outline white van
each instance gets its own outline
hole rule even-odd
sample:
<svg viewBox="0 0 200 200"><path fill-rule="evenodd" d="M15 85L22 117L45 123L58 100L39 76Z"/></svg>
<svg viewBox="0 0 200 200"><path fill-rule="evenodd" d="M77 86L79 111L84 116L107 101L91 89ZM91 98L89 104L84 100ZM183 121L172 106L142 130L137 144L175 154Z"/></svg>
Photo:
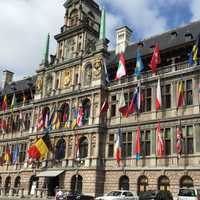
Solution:
<svg viewBox="0 0 200 200"><path fill-rule="evenodd" d="M179 191L178 196L178 200L200 200L200 189L192 188L180 188Z"/></svg>

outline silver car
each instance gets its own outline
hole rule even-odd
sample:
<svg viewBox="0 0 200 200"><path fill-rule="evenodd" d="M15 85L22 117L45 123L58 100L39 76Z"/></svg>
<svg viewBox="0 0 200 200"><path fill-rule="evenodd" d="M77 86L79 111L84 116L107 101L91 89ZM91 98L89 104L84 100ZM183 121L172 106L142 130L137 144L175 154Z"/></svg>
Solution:
<svg viewBox="0 0 200 200"><path fill-rule="evenodd" d="M134 192L126 190L115 190L117 191L113 191L108 193L103 196L95 198L97 199L95 200L139 200L139 198L136 193L137 192Z"/></svg>

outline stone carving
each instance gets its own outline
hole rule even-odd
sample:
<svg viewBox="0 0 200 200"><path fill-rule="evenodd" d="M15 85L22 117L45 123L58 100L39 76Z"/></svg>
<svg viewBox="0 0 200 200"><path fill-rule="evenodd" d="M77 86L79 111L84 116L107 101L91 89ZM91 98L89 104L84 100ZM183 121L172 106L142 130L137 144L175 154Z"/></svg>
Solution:
<svg viewBox="0 0 200 200"><path fill-rule="evenodd" d="M94 63L93 71L94 73L94 77L97 77L95 78L99 77L100 73L101 73L102 63L102 59L97 58Z"/></svg>
<svg viewBox="0 0 200 200"><path fill-rule="evenodd" d="M70 86L71 82L71 71L69 70L65 70L64 75L64 77L63 86L66 87Z"/></svg>
<svg viewBox="0 0 200 200"><path fill-rule="evenodd" d="M42 77L38 77L36 83L36 88L39 93L42 89L43 85L43 81Z"/></svg>
<svg viewBox="0 0 200 200"><path fill-rule="evenodd" d="M52 88L52 77L49 73L49 75L47 75L46 82L46 94L49 95L51 94Z"/></svg>

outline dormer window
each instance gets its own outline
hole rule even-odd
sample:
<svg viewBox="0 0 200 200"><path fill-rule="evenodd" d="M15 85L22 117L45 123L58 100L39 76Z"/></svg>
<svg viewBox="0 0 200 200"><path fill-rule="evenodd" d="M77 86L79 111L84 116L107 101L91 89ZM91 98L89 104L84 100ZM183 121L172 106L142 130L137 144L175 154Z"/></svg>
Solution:
<svg viewBox="0 0 200 200"><path fill-rule="evenodd" d="M175 31L171 32L171 37L172 39L176 39L178 35L179 34Z"/></svg>
<svg viewBox="0 0 200 200"><path fill-rule="evenodd" d="M70 15L70 25L71 27L79 25L78 24L79 18L78 14L78 10L76 9L72 11Z"/></svg>
<svg viewBox="0 0 200 200"><path fill-rule="evenodd" d="M190 33L186 33L185 36L185 40L188 41L192 40L194 38L192 34Z"/></svg>

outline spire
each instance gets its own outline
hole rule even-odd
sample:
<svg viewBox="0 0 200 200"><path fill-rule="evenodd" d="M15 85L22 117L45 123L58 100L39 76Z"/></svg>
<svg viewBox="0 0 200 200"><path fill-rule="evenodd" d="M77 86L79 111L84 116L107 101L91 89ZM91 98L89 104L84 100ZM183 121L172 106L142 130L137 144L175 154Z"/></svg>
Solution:
<svg viewBox="0 0 200 200"><path fill-rule="evenodd" d="M47 38L45 50L44 54L43 63L46 67L48 64L49 50L50 36L50 35L48 32Z"/></svg>
<svg viewBox="0 0 200 200"><path fill-rule="evenodd" d="M106 35L105 36L106 32L105 28L106 24L106 15L105 10L103 7L101 17L100 32L100 37L99 38L100 40L105 39Z"/></svg>

